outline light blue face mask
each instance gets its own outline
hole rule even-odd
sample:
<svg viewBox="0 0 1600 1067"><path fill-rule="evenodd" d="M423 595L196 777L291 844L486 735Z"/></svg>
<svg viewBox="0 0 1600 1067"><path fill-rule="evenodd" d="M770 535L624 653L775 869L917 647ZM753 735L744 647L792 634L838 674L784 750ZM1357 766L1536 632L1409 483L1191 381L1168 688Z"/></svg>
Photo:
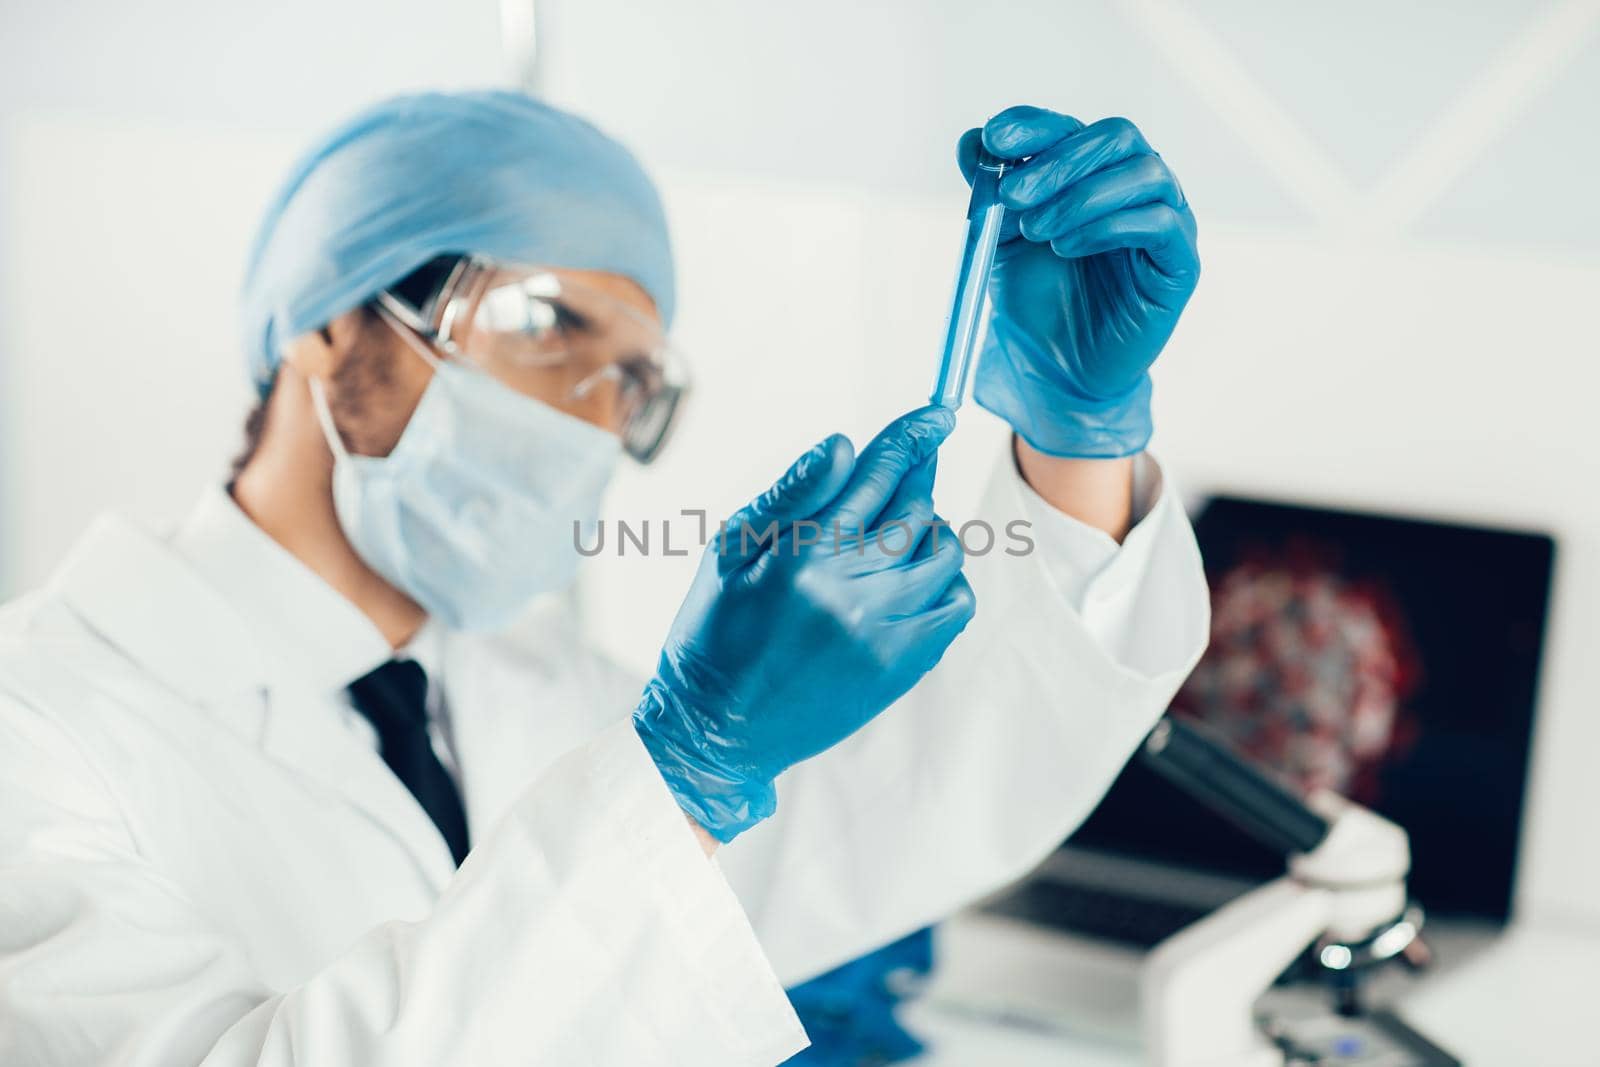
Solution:
<svg viewBox="0 0 1600 1067"><path fill-rule="evenodd" d="M449 627L466 630L492 629L510 622L535 596L570 586L580 559L577 537L590 544L603 493L622 450L617 436L513 390L476 368L438 358L418 337L380 310L380 315L435 372L394 449L384 458L349 454L337 432L320 380L310 378L313 402L335 461L333 493L339 523L356 552L371 568Z"/></svg>

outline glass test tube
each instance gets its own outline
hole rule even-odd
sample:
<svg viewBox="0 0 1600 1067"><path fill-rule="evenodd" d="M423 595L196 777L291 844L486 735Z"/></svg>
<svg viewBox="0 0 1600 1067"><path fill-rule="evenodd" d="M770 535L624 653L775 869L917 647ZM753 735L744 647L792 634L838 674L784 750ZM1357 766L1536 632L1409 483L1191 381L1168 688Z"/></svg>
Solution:
<svg viewBox="0 0 1600 1067"><path fill-rule="evenodd" d="M932 403L954 410L961 406L981 329L989 279L1005 210L998 198L999 181L1010 165L980 148L967 217L967 233L956 283L938 375L931 399Z"/></svg>

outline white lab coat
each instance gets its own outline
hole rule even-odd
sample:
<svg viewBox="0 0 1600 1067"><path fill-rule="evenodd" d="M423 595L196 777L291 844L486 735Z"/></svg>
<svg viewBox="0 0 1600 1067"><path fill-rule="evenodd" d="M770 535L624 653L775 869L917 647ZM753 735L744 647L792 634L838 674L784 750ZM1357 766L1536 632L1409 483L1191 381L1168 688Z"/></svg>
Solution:
<svg viewBox="0 0 1600 1067"><path fill-rule="evenodd" d="M237 1065L769 1065L805 1044L782 988L904 933L1025 872L1087 815L1200 652L1206 630L1206 596L1191 533L1169 488L1121 546L1049 509L1023 485L1006 457L982 508L997 530L1016 517L1033 522L1034 554L970 559L979 616L924 683L853 739L784 776L777 815L707 861L627 721L640 686L582 647L558 605L514 633L487 639L435 634L422 658L443 694L441 750L461 778L474 849L458 873L439 834L375 752L371 732L341 698L344 685L391 654L365 619L253 526L215 489L173 537L156 538L115 517L98 520L47 587L0 612L0 1064L10 1067Z"/></svg>

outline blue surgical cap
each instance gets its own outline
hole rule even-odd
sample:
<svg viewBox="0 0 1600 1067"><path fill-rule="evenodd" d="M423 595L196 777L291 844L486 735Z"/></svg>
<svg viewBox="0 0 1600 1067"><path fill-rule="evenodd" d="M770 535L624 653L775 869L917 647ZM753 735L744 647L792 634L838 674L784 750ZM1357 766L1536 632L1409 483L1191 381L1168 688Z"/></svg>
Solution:
<svg viewBox="0 0 1600 1067"><path fill-rule="evenodd" d="M324 138L297 163L264 217L249 257L241 301L241 328L252 377L263 393L271 386L286 342L359 306L440 254L477 253L503 261L616 273L635 280L653 300L664 322L670 323L674 307L674 276L665 217L654 187L630 152L587 122L520 93L502 90L406 95L373 106Z"/></svg>

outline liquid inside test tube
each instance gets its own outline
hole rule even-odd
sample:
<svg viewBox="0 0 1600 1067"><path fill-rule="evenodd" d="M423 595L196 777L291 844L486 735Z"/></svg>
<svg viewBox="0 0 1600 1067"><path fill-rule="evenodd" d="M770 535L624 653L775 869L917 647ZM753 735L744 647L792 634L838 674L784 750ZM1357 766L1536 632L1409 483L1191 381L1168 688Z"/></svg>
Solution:
<svg viewBox="0 0 1600 1067"><path fill-rule="evenodd" d="M998 198L998 185L1009 164L980 150L967 217L967 230L936 382L931 398L934 404L955 410L962 404L981 329L989 279L1004 213Z"/></svg>

